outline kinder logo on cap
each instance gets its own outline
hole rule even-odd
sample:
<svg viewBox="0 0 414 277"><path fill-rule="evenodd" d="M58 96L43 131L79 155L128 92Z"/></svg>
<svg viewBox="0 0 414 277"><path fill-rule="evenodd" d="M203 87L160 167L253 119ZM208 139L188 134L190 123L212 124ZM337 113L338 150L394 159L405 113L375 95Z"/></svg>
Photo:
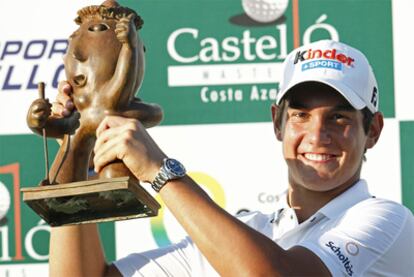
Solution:
<svg viewBox="0 0 414 277"><path fill-rule="evenodd" d="M353 62L355 61L352 57L345 55L341 53L337 53L337 49L317 50L308 49L303 51L297 51L296 56L295 54L294 64L308 60L320 59L313 61L309 62L302 65L302 70L304 70L321 67L328 68L336 69L337 70L341 70L343 65L349 66L353 66Z"/></svg>

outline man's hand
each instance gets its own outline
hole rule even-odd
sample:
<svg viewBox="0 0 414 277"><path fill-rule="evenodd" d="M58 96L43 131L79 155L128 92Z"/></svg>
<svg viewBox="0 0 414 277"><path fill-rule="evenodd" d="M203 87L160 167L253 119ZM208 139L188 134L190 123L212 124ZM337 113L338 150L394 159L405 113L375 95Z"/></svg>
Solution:
<svg viewBox="0 0 414 277"><path fill-rule="evenodd" d="M118 159L122 160L129 169L140 181L152 182L162 164L163 160L166 156L147 132L142 124L138 120L115 116L107 116L99 125L96 132L97 138L94 149L95 157L94 156L95 171L98 172L107 164L112 161Z"/></svg>

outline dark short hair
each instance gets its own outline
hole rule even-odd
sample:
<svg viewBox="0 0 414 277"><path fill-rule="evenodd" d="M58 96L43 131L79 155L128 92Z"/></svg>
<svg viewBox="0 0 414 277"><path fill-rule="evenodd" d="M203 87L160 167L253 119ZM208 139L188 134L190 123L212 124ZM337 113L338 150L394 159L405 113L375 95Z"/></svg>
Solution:
<svg viewBox="0 0 414 277"><path fill-rule="evenodd" d="M276 119L276 124L278 127L282 126L282 121L286 114L287 109L289 106L290 100L289 102L289 97L283 97L279 105L279 109L277 110ZM372 122L374 115L366 106L364 109L360 110L363 116L363 127L365 134L368 134L370 126ZM286 96L288 95L290 94L286 94Z"/></svg>

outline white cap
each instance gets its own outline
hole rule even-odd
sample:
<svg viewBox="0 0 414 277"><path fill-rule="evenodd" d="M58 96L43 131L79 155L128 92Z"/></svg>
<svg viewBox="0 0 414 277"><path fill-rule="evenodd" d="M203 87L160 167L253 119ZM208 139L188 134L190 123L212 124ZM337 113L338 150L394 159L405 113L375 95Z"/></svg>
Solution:
<svg viewBox="0 0 414 277"><path fill-rule="evenodd" d="M359 110L368 107L371 112L375 113L378 109L379 98L377 83L372 69L366 57L358 50L343 43L330 40L323 40L308 44L296 49L289 54L283 64L283 78L280 84L280 90L277 97L277 103L278 105L285 94L292 88L297 85L304 82L313 81L325 84L337 90L355 109Z"/></svg>

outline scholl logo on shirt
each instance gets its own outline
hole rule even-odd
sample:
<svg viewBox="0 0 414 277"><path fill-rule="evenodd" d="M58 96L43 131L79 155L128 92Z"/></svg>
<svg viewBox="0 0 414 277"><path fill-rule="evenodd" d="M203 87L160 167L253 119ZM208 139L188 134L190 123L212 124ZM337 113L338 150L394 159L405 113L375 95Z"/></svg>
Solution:
<svg viewBox="0 0 414 277"><path fill-rule="evenodd" d="M302 67L302 71L310 69L319 68L328 68L338 70L342 70L343 65L353 66L354 59L353 58L337 52L337 50L335 49L320 50L320 49L316 50L308 49L309 50L299 51L295 54L294 64L308 60L314 60L303 64Z"/></svg>
<svg viewBox="0 0 414 277"><path fill-rule="evenodd" d="M338 258L340 260L349 276L353 276L353 269L352 271L353 266L350 261L348 257L347 257L341 252L341 248L337 246L335 246L334 242L330 241L329 241L325 246L329 247L332 251Z"/></svg>

